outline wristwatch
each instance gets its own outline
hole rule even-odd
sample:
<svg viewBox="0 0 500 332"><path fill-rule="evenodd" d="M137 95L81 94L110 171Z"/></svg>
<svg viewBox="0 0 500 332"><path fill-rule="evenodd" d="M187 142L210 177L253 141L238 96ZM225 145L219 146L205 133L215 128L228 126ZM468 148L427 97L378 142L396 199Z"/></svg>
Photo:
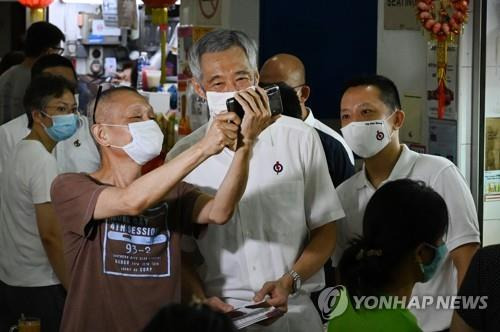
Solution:
<svg viewBox="0 0 500 332"><path fill-rule="evenodd" d="M302 280L300 275L295 271L294 270L290 270L288 273L293 279L293 283L292 290L291 294L294 294L301 289Z"/></svg>

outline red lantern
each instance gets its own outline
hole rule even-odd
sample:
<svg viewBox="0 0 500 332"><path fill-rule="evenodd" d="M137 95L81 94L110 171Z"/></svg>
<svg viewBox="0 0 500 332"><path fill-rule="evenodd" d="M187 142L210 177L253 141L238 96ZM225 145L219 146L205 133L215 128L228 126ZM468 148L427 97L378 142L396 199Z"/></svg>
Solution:
<svg viewBox="0 0 500 332"><path fill-rule="evenodd" d="M30 8L31 19L31 23L32 23L45 20L45 8L49 6L53 1L54 0L17 0L24 6Z"/></svg>
<svg viewBox="0 0 500 332"><path fill-rule="evenodd" d="M149 8L162 8L167 7L171 5L175 4L176 0L143 0L144 4Z"/></svg>

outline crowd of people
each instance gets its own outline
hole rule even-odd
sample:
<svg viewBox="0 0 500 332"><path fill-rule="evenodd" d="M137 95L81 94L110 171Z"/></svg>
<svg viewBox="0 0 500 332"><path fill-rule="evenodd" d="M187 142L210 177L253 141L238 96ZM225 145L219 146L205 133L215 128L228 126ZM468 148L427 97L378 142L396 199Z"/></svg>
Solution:
<svg viewBox="0 0 500 332"><path fill-rule="evenodd" d="M245 304L264 301L280 310L279 316L248 327L246 331L284 332L355 331L494 331L498 326L498 247L480 249L480 236L476 209L468 186L456 165L444 158L413 152L398 140L405 118L396 85L388 78L377 75L355 78L345 84L340 105L324 105L340 109L341 135L315 118L307 103L310 92L303 62L292 54L278 54L265 61L259 71L257 45L243 32L219 29L208 33L189 48L189 63L194 91L209 104L210 121L177 143L169 152L163 165L143 175L140 167L160 154L164 138L149 104L134 88L122 87L100 91L89 105L79 104L79 85L71 62L60 55L64 34L53 25L43 22L34 24L27 30L25 58L0 75L0 331L7 331L22 315L40 317L44 331L235 331L228 313ZM487 309L439 308L435 303L424 308L369 309L356 307L357 297L393 297L457 296L490 295ZM325 317L321 302L326 291L337 286L344 313ZM265 86L279 85L284 114L272 116ZM244 117L227 111L226 101L233 97L243 107ZM362 169L355 173L355 156L362 161Z"/></svg>

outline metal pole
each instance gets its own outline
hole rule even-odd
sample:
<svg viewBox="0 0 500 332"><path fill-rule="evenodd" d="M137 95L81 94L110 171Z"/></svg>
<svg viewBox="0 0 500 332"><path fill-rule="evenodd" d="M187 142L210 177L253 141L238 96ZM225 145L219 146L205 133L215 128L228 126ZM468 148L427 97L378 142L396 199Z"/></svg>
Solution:
<svg viewBox="0 0 500 332"><path fill-rule="evenodd" d="M482 236L483 228L484 188L484 142L485 102L485 85L486 63L486 1L478 0L473 0L473 45L472 68L472 82L471 129L471 169L470 180L471 190L477 208L480 231Z"/></svg>

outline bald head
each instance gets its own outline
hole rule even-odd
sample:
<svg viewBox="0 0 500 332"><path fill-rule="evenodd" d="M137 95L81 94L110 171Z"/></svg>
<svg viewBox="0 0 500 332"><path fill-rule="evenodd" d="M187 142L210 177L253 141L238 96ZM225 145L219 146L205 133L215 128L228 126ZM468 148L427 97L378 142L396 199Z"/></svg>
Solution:
<svg viewBox="0 0 500 332"><path fill-rule="evenodd" d="M260 73L260 82L265 83L270 83L283 82L292 87L299 86L305 84L305 69L303 64L299 58L290 54L277 54L266 61L262 67Z"/></svg>
<svg viewBox="0 0 500 332"><path fill-rule="evenodd" d="M126 87L119 87L110 89L103 92L99 98L95 116L96 123L102 123L115 124L121 123L127 112L125 112L131 105L133 108L142 107L151 108L143 96L141 95L134 89Z"/></svg>

